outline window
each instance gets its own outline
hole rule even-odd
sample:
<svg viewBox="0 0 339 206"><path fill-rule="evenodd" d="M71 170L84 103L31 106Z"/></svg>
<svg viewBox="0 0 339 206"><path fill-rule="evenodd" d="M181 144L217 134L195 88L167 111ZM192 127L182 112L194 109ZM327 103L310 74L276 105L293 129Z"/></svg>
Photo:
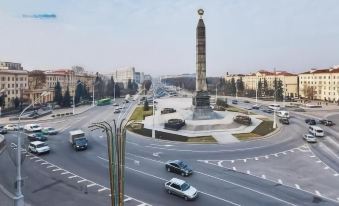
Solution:
<svg viewBox="0 0 339 206"><path fill-rule="evenodd" d="M171 185L171 186L176 189L179 190L181 190L180 186L174 183Z"/></svg>
<svg viewBox="0 0 339 206"><path fill-rule="evenodd" d="M10 84L8 84L8 88L10 88Z"/></svg>

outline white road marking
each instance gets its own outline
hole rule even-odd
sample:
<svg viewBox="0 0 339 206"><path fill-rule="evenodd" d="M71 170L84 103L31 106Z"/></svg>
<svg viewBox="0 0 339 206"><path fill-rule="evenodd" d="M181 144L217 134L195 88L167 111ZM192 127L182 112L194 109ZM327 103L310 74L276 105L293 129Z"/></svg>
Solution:
<svg viewBox="0 0 339 206"><path fill-rule="evenodd" d="M37 162L43 161L45 160L39 159L34 161Z"/></svg>
<svg viewBox="0 0 339 206"><path fill-rule="evenodd" d="M231 160L231 163L234 163L234 160Z"/></svg>
<svg viewBox="0 0 339 206"><path fill-rule="evenodd" d="M92 187L96 185L96 183L91 183L93 184L87 185L87 189L88 188Z"/></svg>
<svg viewBox="0 0 339 206"><path fill-rule="evenodd" d="M287 153L286 152L282 152L282 154L286 155Z"/></svg>
<svg viewBox="0 0 339 206"><path fill-rule="evenodd" d="M330 168L327 166L323 168L326 170L328 170Z"/></svg>
<svg viewBox="0 0 339 206"><path fill-rule="evenodd" d="M108 188L102 188L97 190L99 191L97 192L101 192L105 190L108 190Z"/></svg>
<svg viewBox="0 0 339 206"><path fill-rule="evenodd" d="M236 167L231 168L235 171L236 171Z"/></svg>
<svg viewBox="0 0 339 206"><path fill-rule="evenodd" d="M58 169L54 169L52 170L53 172L63 170L60 168L56 168Z"/></svg>
<svg viewBox="0 0 339 206"><path fill-rule="evenodd" d="M124 203L125 202L132 200L132 198L127 197L129 198L124 199Z"/></svg>
<svg viewBox="0 0 339 206"><path fill-rule="evenodd" d="M314 155L309 156L312 158L313 158L316 156Z"/></svg>
<svg viewBox="0 0 339 206"><path fill-rule="evenodd" d="M269 156L267 155L264 157L267 159L269 159Z"/></svg>
<svg viewBox="0 0 339 206"><path fill-rule="evenodd" d="M297 184L295 184L295 187L300 190L300 186Z"/></svg>
<svg viewBox="0 0 339 206"><path fill-rule="evenodd" d="M322 196L318 190L315 190L316 195L321 196Z"/></svg>
<svg viewBox="0 0 339 206"><path fill-rule="evenodd" d="M42 162L44 163L40 163L42 164L40 165L51 164L47 162Z"/></svg>
<svg viewBox="0 0 339 206"><path fill-rule="evenodd" d="M339 174L337 173L335 173L334 176L339 176Z"/></svg>
<svg viewBox="0 0 339 206"><path fill-rule="evenodd" d="M278 179L278 183L280 184L284 184L283 183L281 179Z"/></svg>
<svg viewBox="0 0 339 206"><path fill-rule="evenodd" d="M69 172L67 170L66 172L62 172L61 175L68 174Z"/></svg>
<svg viewBox="0 0 339 206"><path fill-rule="evenodd" d="M278 156L277 152L276 154L274 154L275 157L279 157Z"/></svg>
<svg viewBox="0 0 339 206"><path fill-rule="evenodd" d="M74 176L67 177L70 179L77 177L77 175L72 175Z"/></svg>
<svg viewBox="0 0 339 206"><path fill-rule="evenodd" d="M249 170L247 170L246 174L247 172L247 174L251 174Z"/></svg>
<svg viewBox="0 0 339 206"><path fill-rule="evenodd" d="M38 158L39 157L34 156L30 158L30 160Z"/></svg>
<svg viewBox="0 0 339 206"><path fill-rule="evenodd" d="M152 154L154 157L159 157L159 155L163 152L156 152Z"/></svg>
<svg viewBox="0 0 339 206"><path fill-rule="evenodd" d="M246 159L243 159L244 163L246 163Z"/></svg>
<svg viewBox="0 0 339 206"><path fill-rule="evenodd" d="M267 194L251 188L235 183L227 180L210 175L199 171L196 171L194 172L211 178L225 182L242 188L245 189L246 189L255 193L260 194L264 196L269 197L276 200L283 202L289 205L298 206L292 203L287 201L286 201L274 196ZM154 160L149 158L144 157L130 153L125 153L127 154L144 159L156 162L163 164L165 163L163 162L158 160ZM149 175L151 174L145 173L145 175ZM129 168L132 170L135 170L131 168ZM161 178L159 178L163 180L165 179ZM154 178L158 178L160 177L156 177ZM209 164L211 163L206 163ZM130 167L125 167L128 168Z"/></svg>
<svg viewBox="0 0 339 206"><path fill-rule="evenodd" d="M83 179L78 181L76 182L79 183L87 181L87 179Z"/></svg>
<svg viewBox="0 0 339 206"><path fill-rule="evenodd" d="M263 174L261 177L264 179L266 179L266 176Z"/></svg>
<svg viewBox="0 0 339 206"><path fill-rule="evenodd" d="M292 149L288 151L292 152L290 153L293 153L295 151Z"/></svg>
<svg viewBox="0 0 339 206"><path fill-rule="evenodd" d="M255 157L255 160L258 160L258 157Z"/></svg>
<svg viewBox="0 0 339 206"><path fill-rule="evenodd" d="M315 162L320 163L323 162L319 160Z"/></svg>
<svg viewBox="0 0 339 206"><path fill-rule="evenodd" d="M218 163L217 163L219 167L222 167L222 162L224 161L218 161Z"/></svg>
<svg viewBox="0 0 339 206"><path fill-rule="evenodd" d="M45 167L47 168L56 167L54 166L56 165L51 165L49 166Z"/></svg>

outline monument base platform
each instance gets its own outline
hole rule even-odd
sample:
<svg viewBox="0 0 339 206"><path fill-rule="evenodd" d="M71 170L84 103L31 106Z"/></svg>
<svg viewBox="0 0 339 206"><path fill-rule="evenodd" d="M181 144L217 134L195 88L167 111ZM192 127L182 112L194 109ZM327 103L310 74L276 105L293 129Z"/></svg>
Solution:
<svg viewBox="0 0 339 206"><path fill-rule="evenodd" d="M203 120L214 119L216 116L214 112L210 106L210 96L209 96L207 91L197 91L193 97L192 101L193 105L193 120Z"/></svg>

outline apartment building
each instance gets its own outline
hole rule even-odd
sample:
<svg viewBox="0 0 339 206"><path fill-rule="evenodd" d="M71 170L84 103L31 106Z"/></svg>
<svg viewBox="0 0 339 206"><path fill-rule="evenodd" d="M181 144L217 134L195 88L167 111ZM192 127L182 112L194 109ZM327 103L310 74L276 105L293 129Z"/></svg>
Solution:
<svg viewBox="0 0 339 206"><path fill-rule="evenodd" d="M137 79L137 76L134 67L126 67L128 68L124 68L116 69L112 74L114 81L117 82L123 83L125 89L126 87L127 89L128 82L130 79L133 83L134 80L136 83ZM140 75L139 78L140 80Z"/></svg>
<svg viewBox="0 0 339 206"><path fill-rule="evenodd" d="M264 83L264 80L266 80L269 89L274 89L274 80L277 79L277 81L281 80L283 84L284 94L284 96L293 98L298 97L298 75L294 74L284 71L278 71L272 72L264 70L260 70L255 73L247 74L228 74L224 77L226 81L230 81L233 77L236 80L241 78L244 83L244 85L245 89L252 90L256 90L258 82Z"/></svg>
<svg viewBox="0 0 339 206"><path fill-rule="evenodd" d="M19 70L3 69L4 68L0 69L0 91L2 91L2 94L6 96L5 99L5 108L8 107L14 106L14 102L13 102L16 97L21 98L22 98L23 92L24 90L28 88L28 72L24 70Z"/></svg>
<svg viewBox="0 0 339 206"><path fill-rule="evenodd" d="M339 66L335 66L325 69L312 69L309 71L299 74L299 92L301 97L303 98L320 100L335 101L339 101Z"/></svg>

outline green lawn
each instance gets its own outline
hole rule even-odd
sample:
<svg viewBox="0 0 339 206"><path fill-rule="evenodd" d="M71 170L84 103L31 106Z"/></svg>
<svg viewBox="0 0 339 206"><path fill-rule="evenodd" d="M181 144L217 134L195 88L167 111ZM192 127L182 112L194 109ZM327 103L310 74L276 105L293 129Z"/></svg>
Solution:
<svg viewBox="0 0 339 206"><path fill-rule="evenodd" d="M261 119L264 120L250 133L245 133L233 134L233 136L234 136L240 140L248 140L257 139L270 133L274 131L276 129L273 129L273 121L265 119Z"/></svg>

